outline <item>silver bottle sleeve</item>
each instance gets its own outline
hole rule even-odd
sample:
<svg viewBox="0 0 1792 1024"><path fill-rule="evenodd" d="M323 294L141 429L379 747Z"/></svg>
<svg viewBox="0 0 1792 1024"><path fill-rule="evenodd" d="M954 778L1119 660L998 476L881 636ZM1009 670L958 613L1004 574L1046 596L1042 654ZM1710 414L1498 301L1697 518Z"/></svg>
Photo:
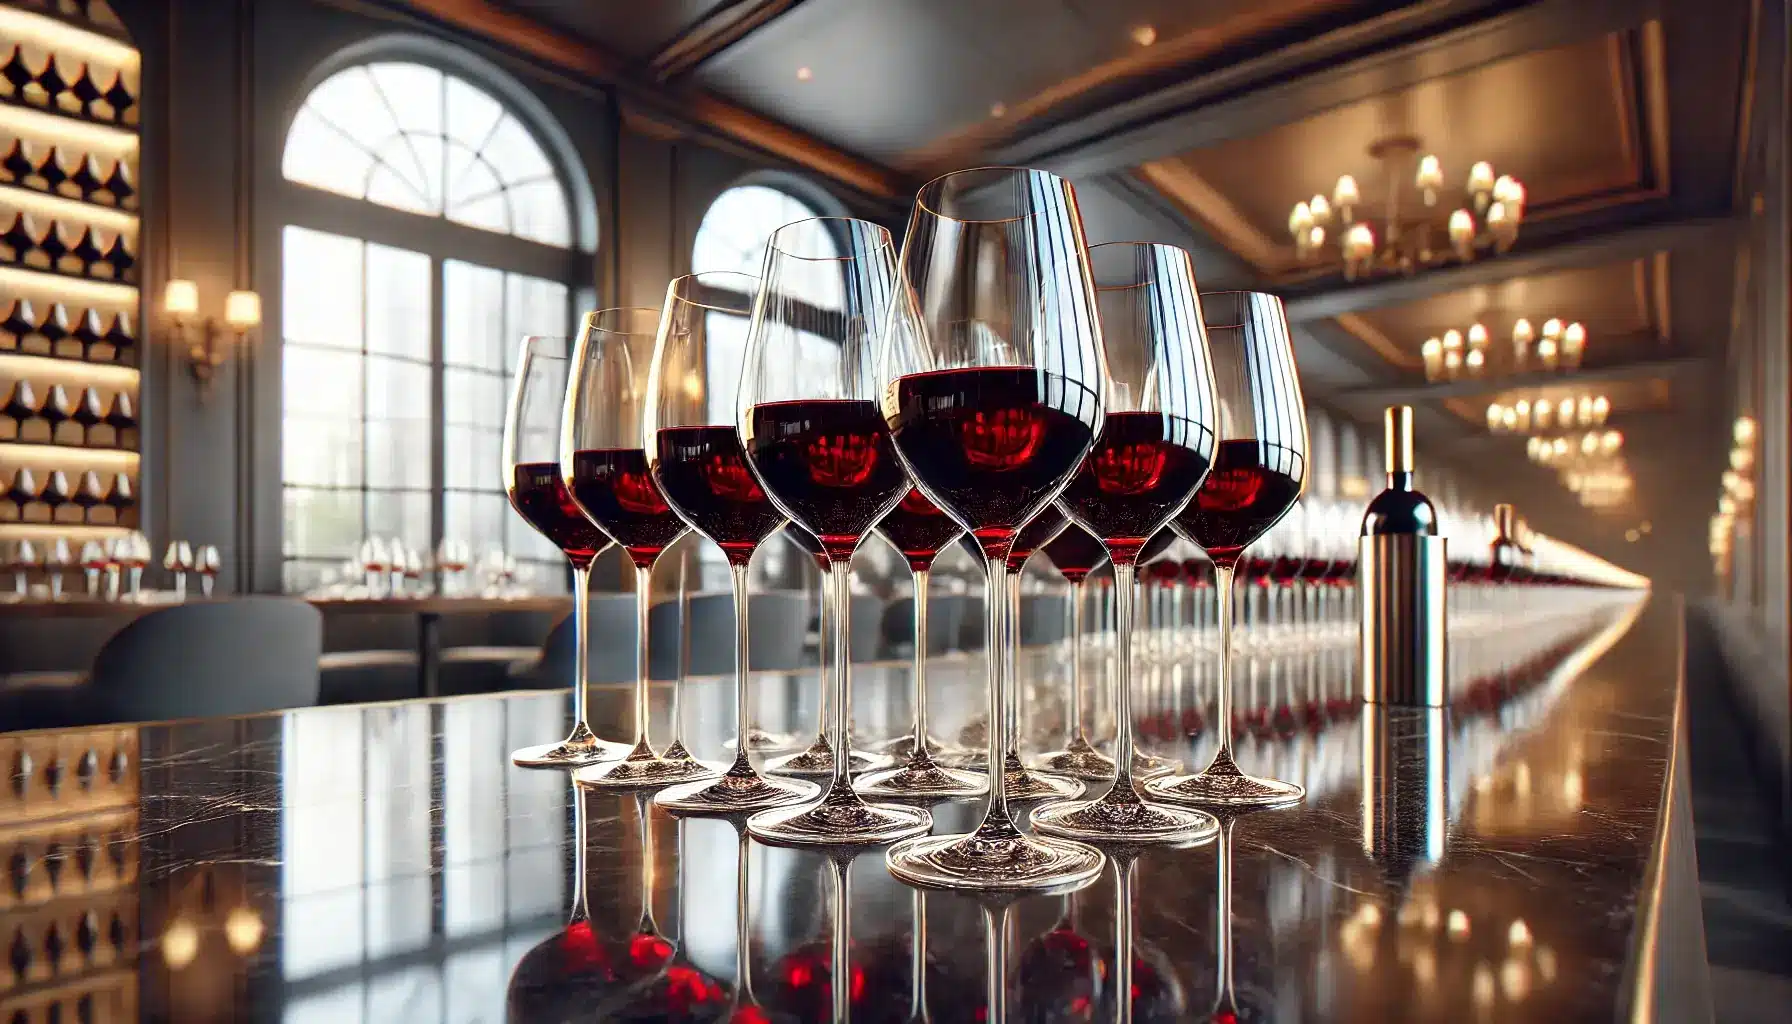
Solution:
<svg viewBox="0 0 1792 1024"><path fill-rule="evenodd" d="M1371 703L1435 707L1447 705L1446 607L1447 539L1438 536L1384 535L1360 537L1358 568L1360 623L1360 666L1364 700Z"/></svg>

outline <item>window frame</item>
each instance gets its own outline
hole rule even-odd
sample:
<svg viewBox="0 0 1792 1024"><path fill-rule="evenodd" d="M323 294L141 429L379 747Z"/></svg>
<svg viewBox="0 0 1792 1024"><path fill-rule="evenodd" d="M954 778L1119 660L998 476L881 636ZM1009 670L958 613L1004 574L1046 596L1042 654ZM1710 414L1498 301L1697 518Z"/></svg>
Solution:
<svg viewBox="0 0 1792 1024"><path fill-rule="evenodd" d="M418 253L429 261L429 474L430 524L427 553L433 553L443 539L449 493L445 466L447 429L444 296L448 261L459 261L510 275L521 275L565 286L564 333L570 338L576 330L577 312L592 301L596 276L594 203L560 127L532 95L495 68L482 67L477 57L428 40L398 38L347 49L307 76L279 128L279 143L272 155L272 174L280 195L280 214L272 225L278 292L285 293L284 235L290 226ZM443 213L412 212L341 194L284 177L285 144L299 112L319 85L345 70L380 63L414 64L463 81L497 102L539 145L566 204L569 238L564 248L528 238L456 222ZM284 308L270 337L279 347L271 355L278 372L273 392L280 412L273 445L280 470L274 481L276 558L272 567L273 590L287 590L287 566L294 563L316 565L335 560L335 556L296 556L288 553L284 509L288 483L285 469ZM363 532L367 531L367 479L361 482ZM512 555L504 533L478 543L500 545Z"/></svg>

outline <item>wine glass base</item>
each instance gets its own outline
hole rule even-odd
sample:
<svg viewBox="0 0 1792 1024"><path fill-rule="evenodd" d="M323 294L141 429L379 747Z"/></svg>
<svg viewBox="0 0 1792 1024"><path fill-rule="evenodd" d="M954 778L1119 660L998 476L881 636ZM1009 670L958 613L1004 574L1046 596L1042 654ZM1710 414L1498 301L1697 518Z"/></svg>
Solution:
<svg viewBox="0 0 1792 1024"><path fill-rule="evenodd" d="M1103 855L1093 847L1068 840L1020 835L989 837L981 833L920 837L897 844L886 853L886 866L896 878L913 886L938 889L1050 892L1078 888L1097 878L1105 866Z"/></svg>
<svg viewBox="0 0 1792 1024"><path fill-rule="evenodd" d="M510 754L513 765L527 768L572 769L625 758L629 752L629 746L598 740L587 743L575 743L570 741L519 748Z"/></svg>
<svg viewBox="0 0 1792 1024"><path fill-rule="evenodd" d="M761 755L776 754L791 750L797 745L798 740L793 734L772 732L755 727L748 728L747 743L749 753ZM734 751L737 745L735 739L731 738L724 743L724 749Z"/></svg>
<svg viewBox="0 0 1792 1024"><path fill-rule="evenodd" d="M1144 780L1178 772L1184 767L1180 760L1166 758L1135 750L1132 769L1132 774L1135 779Z"/></svg>
<svg viewBox="0 0 1792 1024"><path fill-rule="evenodd" d="M1062 799L1074 799L1083 795L1087 788L1083 782L1075 779L1031 770L1022 766L1012 753L1007 760L1005 775L1006 796L1010 803L1020 803Z"/></svg>
<svg viewBox="0 0 1792 1024"><path fill-rule="evenodd" d="M1159 806L1135 800L1111 800L1104 798L1093 802L1056 804L1033 812L1029 819L1037 832L1066 839L1108 843L1193 845L1211 840L1219 834L1219 823L1214 816L1203 811Z"/></svg>
<svg viewBox="0 0 1792 1024"><path fill-rule="evenodd" d="M942 766L930 759L918 762L911 759L901 766L885 769L863 775L856 782L854 788L862 796L902 800L913 799L944 799L976 796L987 792L988 780L986 775Z"/></svg>
<svg viewBox="0 0 1792 1024"><path fill-rule="evenodd" d="M1144 784L1145 793L1150 798L1173 804L1222 807L1269 807L1296 803L1305 798L1304 788L1296 784L1246 775L1232 766L1228 771L1215 765L1200 773L1192 775L1158 777Z"/></svg>
<svg viewBox="0 0 1792 1024"><path fill-rule="evenodd" d="M683 782L711 779L721 774L724 766L692 759L670 759L653 755L642 756L632 755L627 759L578 769L572 777L577 784L593 788L634 789L657 788Z"/></svg>
<svg viewBox="0 0 1792 1024"><path fill-rule="evenodd" d="M912 758L915 747L912 734L906 734L870 748L872 754L890 757L899 764ZM926 741L929 752L937 763L944 763L947 759L962 755L962 751L954 745L929 735Z"/></svg>
<svg viewBox="0 0 1792 1024"><path fill-rule="evenodd" d="M814 800L820 791L818 785L798 779L767 779L755 773L738 774L731 771L714 780L703 780L677 785L659 792L654 799L655 805L672 812L697 815L708 814L725 815L802 804Z"/></svg>
<svg viewBox="0 0 1792 1024"><path fill-rule="evenodd" d="M774 759L766 763L764 771L768 774L787 775L802 778L829 778L833 772L833 754L831 746L821 742L817 742L804 751ZM890 767L894 760L888 756L874 755L855 749L849 752L849 771L854 774Z"/></svg>
<svg viewBox="0 0 1792 1024"><path fill-rule="evenodd" d="M924 834L932 828L932 816L923 808L867 804L852 796L843 799L831 793L818 804L761 811L748 820L748 831L753 837L772 844L794 846L826 846L879 845Z"/></svg>
<svg viewBox="0 0 1792 1024"><path fill-rule="evenodd" d="M1116 772L1115 762L1084 741L1077 740L1062 750L1049 752L1038 757L1031 766L1036 769L1086 781L1108 781L1114 779Z"/></svg>

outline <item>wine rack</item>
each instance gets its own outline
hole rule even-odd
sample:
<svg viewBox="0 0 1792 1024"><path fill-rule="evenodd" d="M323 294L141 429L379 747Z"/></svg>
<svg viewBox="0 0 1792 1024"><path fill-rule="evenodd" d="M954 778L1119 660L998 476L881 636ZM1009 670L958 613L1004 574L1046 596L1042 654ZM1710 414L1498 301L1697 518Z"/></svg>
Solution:
<svg viewBox="0 0 1792 1024"><path fill-rule="evenodd" d="M140 57L107 0L0 0L0 541L57 535L76 540L138 527L140 354Z"/></svg>

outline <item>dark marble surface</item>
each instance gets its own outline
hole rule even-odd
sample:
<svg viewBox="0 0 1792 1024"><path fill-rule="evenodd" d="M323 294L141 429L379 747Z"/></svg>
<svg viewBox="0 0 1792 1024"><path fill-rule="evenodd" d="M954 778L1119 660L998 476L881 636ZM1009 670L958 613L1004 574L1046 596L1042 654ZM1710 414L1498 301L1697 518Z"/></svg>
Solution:
<svg viewBox="0 0 1792 1024"><path fill-rule="evenodd" d="M560 694L515 695L310 710L263 718L0 736L12 782L0 797L0 1020L405 1022L831 1019L835 963L844 954L852 1021L911 1021L914 897L869 849L849 863L742 842L728 821L673 819L623 796L575 793L565 775L512 768L505 752L564 732L565 700ZM1659 599L1541 626L1519 624L1453 640L1461 670L1452 712L1373 714L1350 702L1348 647L1317 652L1285 642L1241 663L1244 767L1305 782L1306 804L1237 818L1224 844L1146 854L1130 865L1134 1019L1214 1020L1222 939L1230 931L1236 1021L1610 1021L1638 982L1629 961L1646 909L1679 672L1679 608ZM1094 885L1068 897L1028 898L1009 905L998 949L1010 1020L1116 1020L1116 865ZM986 908L964 895L926 895L926 1008L934 1021L986 1021ZM1211 695L1205 657L1190 654L1141 680L1148 747L1199 761L1212 749L1198 710ZM733 718L724 682L695 684L686 710L699 755L715 756ZM903 717L900 677L860 673L860 727L888 727ZM936 670L934 701L947 723L980 701L979 665ZM737 998L737 904L743 883L755 1010ZM1051 658L1029 669L1041 680L1031 711L1041 724L1052 716ZM936 832L971 826L980 803L936 807ZM787 714L812 705L812 682L785 683ZM1222 862L1230 879L1229 914L1219 913ZM835 948L843 907L851 944Z"/></svg>

